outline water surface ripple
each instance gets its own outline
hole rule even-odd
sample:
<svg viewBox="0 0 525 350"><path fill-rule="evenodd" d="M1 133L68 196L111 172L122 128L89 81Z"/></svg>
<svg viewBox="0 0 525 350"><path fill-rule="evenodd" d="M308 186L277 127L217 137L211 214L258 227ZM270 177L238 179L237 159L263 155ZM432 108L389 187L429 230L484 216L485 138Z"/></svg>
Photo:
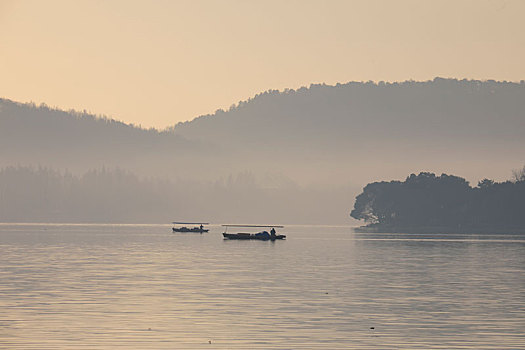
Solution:
<svg viewBox="0 0 525 350"><path fill-rule="evenodd" d="M285 241L271 242L249 241L223 241L219 227L212 226L208 234L170 233L170 227L161 225L23 225L1 224L0 232L0 348L7 349L460 349L525 349L525 237L510 235L454 235L358 234L345 227L288 226L283 231L289 238Z"/></svg>

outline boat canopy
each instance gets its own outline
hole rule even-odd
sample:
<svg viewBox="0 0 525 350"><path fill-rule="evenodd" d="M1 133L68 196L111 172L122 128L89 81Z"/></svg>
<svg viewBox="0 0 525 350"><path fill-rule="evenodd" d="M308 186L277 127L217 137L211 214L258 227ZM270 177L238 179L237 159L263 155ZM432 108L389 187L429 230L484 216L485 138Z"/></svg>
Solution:
<svg viewBox="0 0 525 350"><path fill-rule="evenodd" d="M284 226L276 225L248 225L230 224L224 224L221 226L226 227L253 227L266 228L270 227L277 228L284 228Z"/></svg>
<svg viewBox="0 0 525 350"><path fill-rule="evenodd" d="M185 225L183 224L189 225L193 224L194 225L209 225L209 223L201 222L172 222L172 224L181 224Z"/></svg>

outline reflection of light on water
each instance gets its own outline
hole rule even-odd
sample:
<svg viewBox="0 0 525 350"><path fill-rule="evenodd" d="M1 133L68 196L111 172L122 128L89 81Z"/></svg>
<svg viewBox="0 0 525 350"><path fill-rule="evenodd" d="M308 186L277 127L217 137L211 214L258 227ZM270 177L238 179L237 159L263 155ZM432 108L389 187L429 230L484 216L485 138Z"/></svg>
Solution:
<svg viewBox="0 0 525 350"><path fill-rule="evenodd" d="M443 348L457 348L467 344L472 348L520 348L525 346L521 291L525 281L525 238L499 239L495 236L479 238L418 235L379 235L353 234L347 228L312 226L285 226L287 240L273 244L257 241L223 242L219 227L212 227L207 235L173 235L169 225L47 225L45 231L36 225L0 225L0 306L0 345L10 349L46 348L107 349L191 349L211 346L215 349L280 348L330 349L427 348L438 345Z"/></svg>

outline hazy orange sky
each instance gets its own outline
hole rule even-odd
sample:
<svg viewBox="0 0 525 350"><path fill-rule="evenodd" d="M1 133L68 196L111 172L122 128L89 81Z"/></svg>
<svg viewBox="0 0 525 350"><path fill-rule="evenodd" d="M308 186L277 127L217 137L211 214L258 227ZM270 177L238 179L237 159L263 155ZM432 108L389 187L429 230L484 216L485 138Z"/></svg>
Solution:
<svg viewBox="0 0 525 350"><path fill-rule="evenodd" d="M64 109L86 110L145 127L163 128L223 108L269 89L297 88L323 82L330 84L351 81L376 81L429 80L434 76L518 81L525 78L525 1L484 0L342 1L267 1L228 0L216 1L54 1L0 1L0 97L25 102L44 103Z"/></svg>

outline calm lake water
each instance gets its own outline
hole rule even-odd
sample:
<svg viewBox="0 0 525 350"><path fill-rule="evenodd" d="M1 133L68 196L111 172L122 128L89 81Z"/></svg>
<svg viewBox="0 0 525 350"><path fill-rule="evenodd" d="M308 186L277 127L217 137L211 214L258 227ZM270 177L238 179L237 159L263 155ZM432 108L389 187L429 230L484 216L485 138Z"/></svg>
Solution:
<svg viewBox="0 0 525 350"><path fill-rule="evenodd" d="M87 225L21 225L1 224L0 232L0 349L273 349L525 349L525 237L509 235L451 235L357 234L345 227L288 226L279 232L288 235L288 240L275 242L222 240L221 227L213 226L207 234L171 233L171 226Z"/></svg>

